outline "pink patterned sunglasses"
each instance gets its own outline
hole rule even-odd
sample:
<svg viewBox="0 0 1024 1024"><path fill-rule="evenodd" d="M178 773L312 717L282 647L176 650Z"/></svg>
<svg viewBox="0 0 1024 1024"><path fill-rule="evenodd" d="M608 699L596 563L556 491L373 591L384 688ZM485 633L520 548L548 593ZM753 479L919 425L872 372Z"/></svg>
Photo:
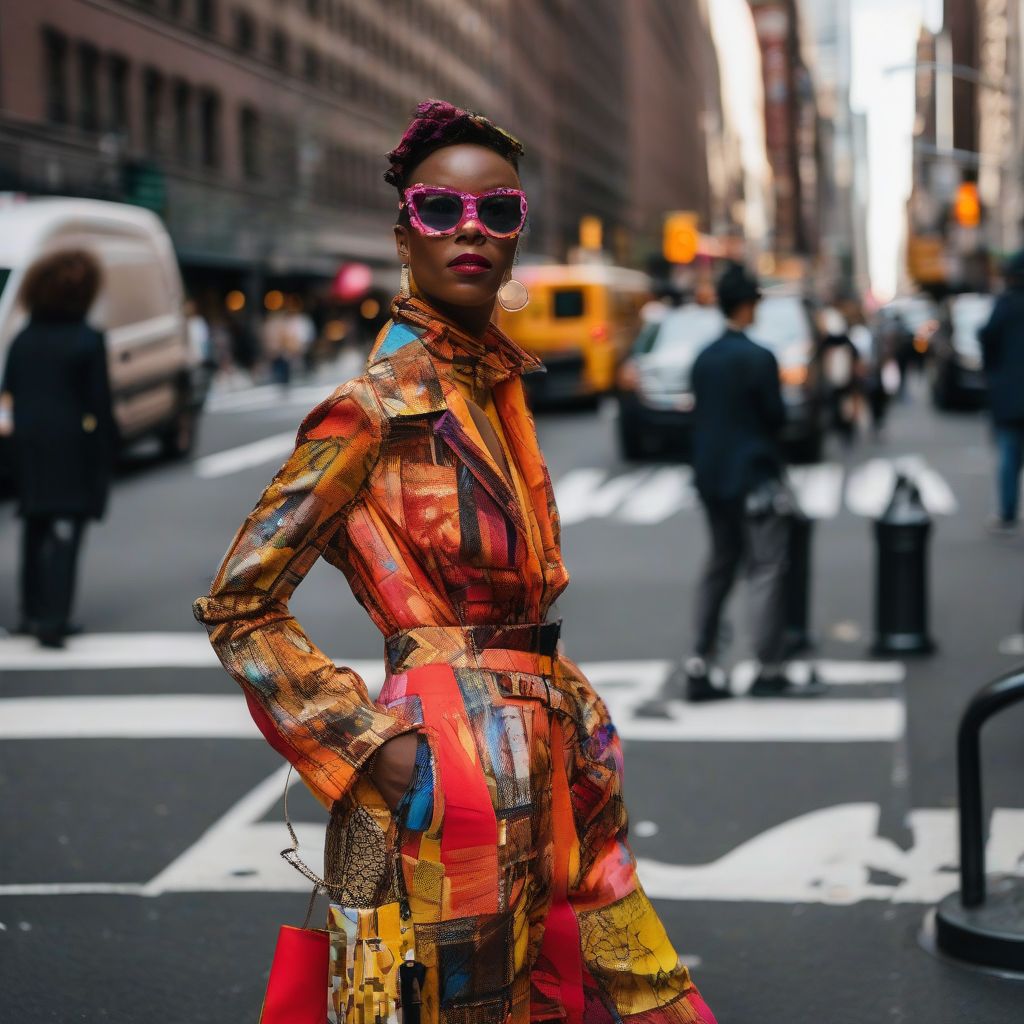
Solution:
<svg viewBox="0 0 1024 1024"><path fill-rule="evenodd" d="M499 188L480 193L466 193L447 187L416 184L405 189L399 208L408 208L411 223L421 234L431 237L440 237L454 234L470 219L476 220L485 234L495 238L508 238L520 232L524 226L527 214L527 198L521 190L509 188Z"/></svg>

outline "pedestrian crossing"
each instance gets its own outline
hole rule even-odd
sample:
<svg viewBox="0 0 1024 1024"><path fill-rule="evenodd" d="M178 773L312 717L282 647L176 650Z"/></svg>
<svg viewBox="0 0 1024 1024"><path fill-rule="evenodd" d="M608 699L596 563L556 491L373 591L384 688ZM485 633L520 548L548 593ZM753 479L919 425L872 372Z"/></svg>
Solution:
<svg viewBox="0 0 1024 1024"><path fill-rule="evenodd" d="M609 469L586 467L573 469L555 480L555 494L563 527L594 520L636 525L656 524L699 506L691 466L680 465L628 470L621 474ZM917 485L924 505L932 515L951 516L958 510L957 499L947 480L920 455L910 454L887 458L873 458L850 468L834 462L789 468L788 476L801 508L809 518L820 520L836 518L843 509L860 517L877 518L888 505L898 473L910 477Z"/></svg>
<svg viewBox="0 0 1024 1024"><path fill-rule="evenodd" d="M900 803L889 791L905 732L902 662L815 660L813 668L837 693L813 701L759 700L695 706L672 700L666 719L651 721L636 710L658 692L673 664L665 658L636 661L586 662L581 666L609 706L635 771L644 757L664 758L665 742L685 741L672 752L680 772L718 780L728 802L731 787L722 771L741 779L757 765L759 785L781 784L794 771L810 788L802 798L781 800L779 817L753 831L738 830L734 844L724 838L721 852L705 859L672 858L670 845L649 846L651 838L673 827L671 814L657 822L640 817L635 831L639 873L649 895L659 900L838 906L881 900L891 904L930 904L956 888L957 820L954 808L906 808L904 838L898 842L885 820ZM154 898L173 893L288 893L308 890L308 881L283 863L278 853L285 840L279 805L288 770L282 765L258 781L146 880L109 879L25 880L7 876L0 886L0 898L99 896ZM103 694L0 698L0 737L5 741L176 741L262 740L237 693ZM54 658L65 657L64 670L99 667L103 649L110 667L145 669L164 663L191 670L215 665L205 636L199 633L75 638L67 652L41 653L34 667L55 670ZM1024 809L994 808L987 847L992 870L1012 871L1024 852ZM295 826L305 861L320 872L325 826L308 799L299 803ZM33 668L27 648L18 640L0 641L5 667ZM375 693L383 672L378 660L353 662ZM732 671L733 689L744 690L752 666L740 662ZM726 803L719 811L727 824L735 810ZM849 779L860 778L851 799Z"/></svg>

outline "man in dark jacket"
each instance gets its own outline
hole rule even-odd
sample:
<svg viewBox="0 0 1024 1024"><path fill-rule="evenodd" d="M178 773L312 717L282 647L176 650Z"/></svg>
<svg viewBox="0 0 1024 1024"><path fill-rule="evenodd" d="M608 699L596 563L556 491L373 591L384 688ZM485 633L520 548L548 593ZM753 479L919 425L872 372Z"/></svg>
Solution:
<svg viewBox="0 0 1024 1024"><path fill-rule="evenodd" d="M999 458L998 481L998 512L992 523L993 532L1015 532L1018 522L1020 480L1024 458L1024 252L1019 252L1008 260L1005 270L1007 289L996 303L989 321L979 332L988 387L989 400Z"/></svg>
<svg viewBox="0 0 1024 1024"><path fill-rule="evenodd" d="M784 641L784 580L787 554L788 492L782 483L783 465L777 439L785 420L777 361L770 351L754 342L743 332L753 322L760 293L756 280L743 268L735 265L723 274L717 288L719 305L727 320L727 332L701 352L693 365L691 382L695 401L693 451L695 482L709 523L712 550L697 592L695 655L686 661L687 697L694 702L728 696L728 691L714 686L709 676L719 633L721 613L741 563L745 561L750 593L751 625L760 671L749 693L754 696L778 695L790 686L783 671Z"/></svg>
<svg viewBox="0 0 1024 1024"><path fill-rule="evenodd" d="M65 637L76 629L69 623L79 549L86 521L103 517L111 478L117 430L113 414L104 337L84 321L100 286L100 265L89 252L68 249L43 258L28 270L20 296L31 317L27 326L13 339L7 355L0 392L0 434L10 435L19 514L24 520L21 574L21 622L17 631L35 635L43 646L62 647Z"/></svg>

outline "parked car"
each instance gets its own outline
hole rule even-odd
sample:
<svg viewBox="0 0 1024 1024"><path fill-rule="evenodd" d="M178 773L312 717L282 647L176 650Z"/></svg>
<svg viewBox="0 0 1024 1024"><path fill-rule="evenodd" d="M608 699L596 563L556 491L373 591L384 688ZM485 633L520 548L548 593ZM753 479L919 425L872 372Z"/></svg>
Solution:
<svg viewBox="0 0 1024 1024"><path fill-rule="evenodd" d="M670 313L660 322L646 324L638 335L631 354L620 371L618 393L620 450L627 460L653 456L688 458L691 446L694 400L690 385L690 371L699 352L723 332L725 325L721 312L710 306L688 305ZM759 303L756 320L748 332L752 339L770 349L777 357L787 418L782 439L791 458L798 461L815 461L820 458L825 426L823 401L815 358L816 334L807 306L799 296L788 294L769 294Z"/></svg>
<svg viewBox="0 0 1024 1024"><path fill-rule="evenodd" d="M499 324L515 342L543 360L547 373L527 376L526 384L534 402L592 401L614 388L617 370L638 331L641 307L650 298L650 279L641 272L614 266L586 263L561 265L524 265L514 275L529 289L529 304L518 312L499 311Z"/></svg>
<svg viewBox="0 0 1024 1024"><path fill-rule="evenodd" d="M86 248L98 258L105 274L101 292L87 320L106 334L114 411L123 440L129 443L146 436L158 437L166 456L185 457L194 447L198 417L205 399L207 380L189 343L183 304L183 286L170 238L158 217L144 209L122 204L76 199L33 199L0 208L0 364L5 359L7 347L27 318L17 299L26 269L40 257L66 248Z"/></svg>
<svg viewBox="0 0 1024 1024"><path fill-rule="evenodd" d="M939 329L932 334L929 374L933 403L938 409L977 408L984 404L987 390L978 331L989 319L995 301L993 295L968 293L952 297L948 302Z"/></svg>

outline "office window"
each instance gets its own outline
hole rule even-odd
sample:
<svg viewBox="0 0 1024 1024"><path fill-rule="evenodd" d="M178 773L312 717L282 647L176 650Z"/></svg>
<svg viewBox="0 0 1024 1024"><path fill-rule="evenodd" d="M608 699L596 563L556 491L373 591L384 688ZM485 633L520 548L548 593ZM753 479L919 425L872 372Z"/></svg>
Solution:
<svg viewBox="0 0 1024 1024"><path fill-rule="evenodd" d="M217 29L217 7L216 0L196 0L196 24L200 31L210 34L215 34Z"/></svg>
<svg viewBox="0 0 1024 1024"><path fill-rule="evenodd" d="M211 169L217 168L220 163L220 100L217 94L209 90L203 90L200 102L200 125L201 161L204 166Z"/></svg>
<svg viewBox="0 0 1024 1024"><path fill-rule="evenodd" d="M128 79L129 65L127 60L121 56L113 55L108 58L108 126L111 131L125 135L130 132L129 117L129 91Z"/></svg>
<svg viewBox="0 0 1024 1024"><path fill-rule="evenodd" d="M99 127L99 52L93 45L81 44L78 49L79 91L79 126L86 131L97 131Z"/></svg>
<svg viewBox="0 0 1024 1024"><path fill-rule="evenodd" d="M47 116L50 121L64 123L68 118L68 45L66 37L52 29L46 29L43 34L44 50L44 67Z"/></svg>
<svg viewBox="0 0 1024 1024"><path fill-rule="evenodd" d="M241 164L244 177L251 180L259 178L261 173L261 131L259 113L250 107L243 107L240 112L239 129L241 152Z"/></svg>
<svg viewBox="0 0 1024 1024"><path fill-rule="evenodd" d="M277 29L272 32L270 50L272 63L281 70L287 70L289 61L289 43L286 35L281 29Z"/></svg>
<svg viewBox="0 0 1024 1024"><path fill-rule="evenodd" d="M246 11L238 10L235 14L235 45L238 50L244 53L252 52L256 47L257 26L254 17Z"/></svg>
<svg viewBox="0 0 1024 1024"><path fill-rule="evenodd" d="M174 92L174 117L175 151L176 158L183 163L190 163L192 156L192 90L189 84L181 79L175 83Z"/></svg>
<svg viewBox="0 0 1024 1024"><path fill-rule="evenodd" d="M306 47L304 51L303 66L304 72L304 76L310 83L316 83L320 80L321 66L320 58L317 51L310 47Z"/></svg>
<svg viewBox="0 0 1024 1024"><path fill-rule="evenodd" d="M146 152L152 155L157 155L161 149L162 131L164 79L162 74L154 68L147 68L143 74L143 129Z"/></svg>

